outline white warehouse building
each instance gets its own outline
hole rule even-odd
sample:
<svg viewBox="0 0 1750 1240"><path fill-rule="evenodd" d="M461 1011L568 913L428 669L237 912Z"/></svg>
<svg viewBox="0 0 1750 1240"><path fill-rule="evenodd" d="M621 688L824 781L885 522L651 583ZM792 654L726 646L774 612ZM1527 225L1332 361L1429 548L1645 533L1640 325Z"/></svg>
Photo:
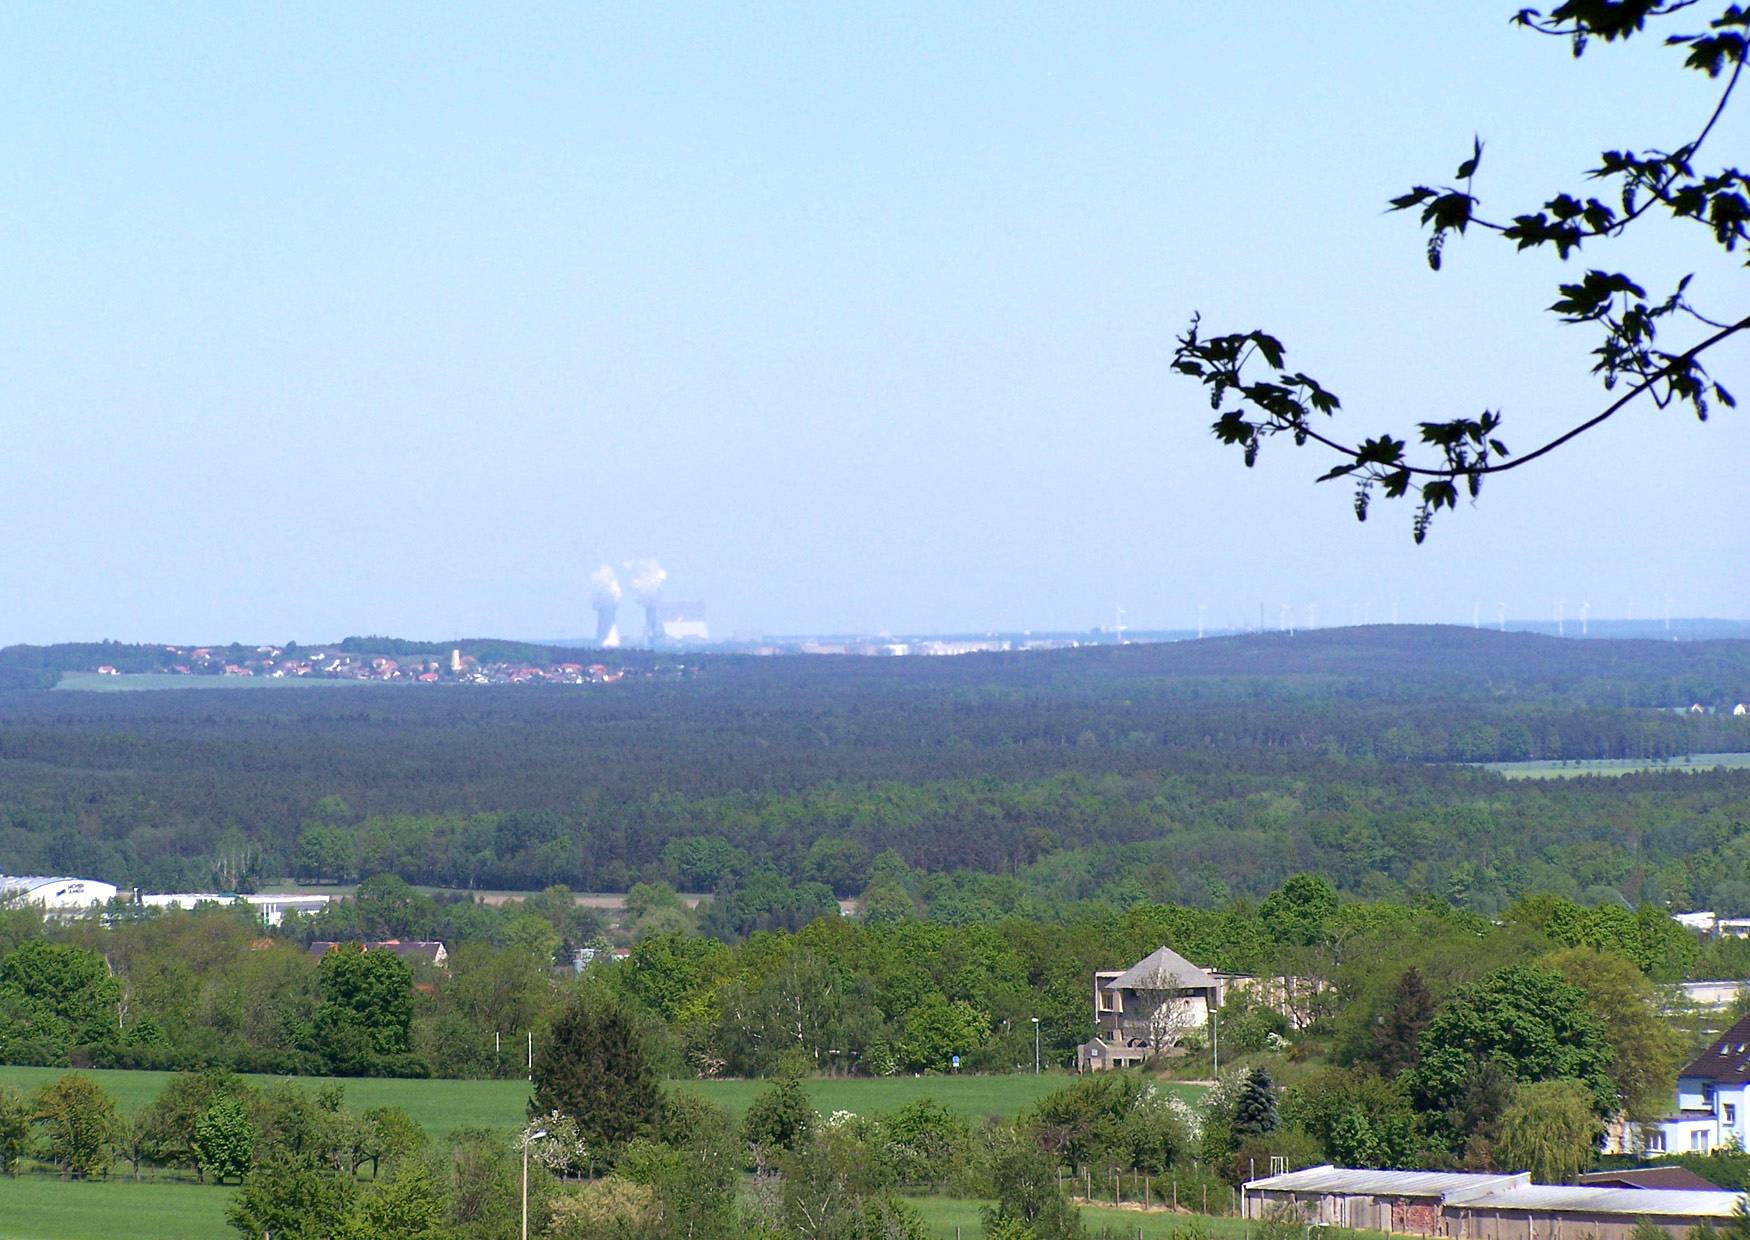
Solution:
<svg viewBox="0 0 1750 1240"><path fill-rule="evenodd" d="M205 903L228 905L241 901L252 908L267 927L280 926L287 911L308 914L318 912L329 903L331 897L323 894L304 894L298 893L241 895L198 892L183 893L142 894L139 898L141 905L148 908L191 910Z"/></svg>
<svg viewBox="0 0 1750 1240"><path fill-rule="evenodd" d="M40 907L47 914L70 915L105 905L116 898L118 890L115 885L91 879L65 876L26 876L0 875L0 902Z"/></svg>

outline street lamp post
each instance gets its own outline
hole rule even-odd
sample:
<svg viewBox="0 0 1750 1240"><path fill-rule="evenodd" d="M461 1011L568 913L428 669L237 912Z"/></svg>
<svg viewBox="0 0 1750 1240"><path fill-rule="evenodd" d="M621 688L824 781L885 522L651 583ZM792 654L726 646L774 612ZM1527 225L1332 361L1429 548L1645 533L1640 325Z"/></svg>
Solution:
<svg viewBox="0 0 1750 1240"><path fill-rule="evenodd" d="M1040 1074L1040 1018L1035 1016L1030 1018L1034 1026L1035 1036L1035 1075Z"/></svg>
<svg viewBox="0 0 1750 1240"><path fill-rule="evenodd" d="M546 1128L525 1134L522 1144L522 1182L521 1205L521 1240L528 1240L528 1155L529 1145L536 1140L544 1139L548 1134Z"/></svg>

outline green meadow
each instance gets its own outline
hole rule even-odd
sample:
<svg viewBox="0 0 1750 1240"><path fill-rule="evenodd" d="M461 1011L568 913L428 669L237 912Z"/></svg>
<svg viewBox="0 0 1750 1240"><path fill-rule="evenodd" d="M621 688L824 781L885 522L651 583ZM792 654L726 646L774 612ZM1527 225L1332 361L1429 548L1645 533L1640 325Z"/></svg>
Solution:
<svg viewBox="0 0 1750 1240"><path fill-rule="evenodd" d="M223 1218L232 1191L158 1173L137 1184L120 1164L108 1180L68 1183L43 1172L0 1180L0 1240L221 1240L232 1235ZM815 1079L803 1083L819 1112L880 1113L927 1096L975 1123L992 1116L1010 1117L1071 1078L1061 1073L982 1076ZM378 1105L398 1105L434 1136L465 1127L488 1127L511 1133L523 1123L529 1090L526 1081L420 1080L375 1078L282 1078L248 1077L259 1086L290 1079L311 1090L331 1081L344 1088L347 1106L356 1113ZM982 1236L978 1200L926 1197L914 1199L936 1238ZM172 1073L96 1069L90 1073L130 1116L150 1103ZM1110 1225L1133 1237L1140 1225L1145 1240L1168 1236L1187 1216L1093 1207L1083 1210L1093 1230ZM756 1080L681 1080L670 1087L701 1095L739 1116L768 1083ZM60 1075L65 1068L0 1067L0 1082L28 1092ZM1217 1240L1239 1233L1237 1220L1210 1219L1210 1235ZM1165 1085L1190 1099L1200 1092L1199 1085Z"/></svg>
<svg viewBox="0 0 1750 1240"><path fill-rule="evenodd" d="M1616 759L1506 762L1478 764L1509 779L1563 779L1584 776L1612 776L1656 772L1696 772L1720 769L1750 769L1750 753L1699 753L1664 759Z"/></svg>
<svg viewBox="0 0 1750 1240"><path fill-rule="evenodd" d="M824 1115L840 1110L863 1114L889 1111L920 1098L932 1099L975 1123L992 1116L1010 1117L1071 1078L1061 1073L872 1078L822 1078L803 1082L817 1110ZM417 1080L386 1078L300 1078L289 1078L312 1090L330 1082L342 1086L348 1108L357 1113L376 1106L398 1105L431 1134L440 1134L463 1127L486 1127L514 1131L524 1120L529 1093L525 1080ZM172 1073L150 1071L106 1070L89 1072L128 1115L137 1112L159 1093ZM760 1080L677 1080L671 1086L705 1097L739 1116L768 1083ZM27 1092L56 1078L67 1069L0 1066L0 1080ZM1198 1086L1175 1084L1164 1086L1191 1098L1201 1091ZM247 1078L261 1086L281 1078L261 1076Z"/></svg>
<svg viewBox="0 0 1750 1240"><path fill-rule="evenodd" d="M0 1240L230 1240L236 1236L223 1217L233 1190L188 1182L151 1181L137 1183L125 1178L85 1182L66 1182L44 1175L27 1175L14 1180L0 1180ZM1165 1240L1194 1219L1201 1221L1212 1240L1238 1240L1244 1230L1240 1219L1092 1207L1081 1211L1092 1232L1110 1226L1122 1236L1135 1237L1139 1227L1144 1240ZM979 1200L922 1196L912 1199L936 1240L972 1240L983 1235Z"/></svg>

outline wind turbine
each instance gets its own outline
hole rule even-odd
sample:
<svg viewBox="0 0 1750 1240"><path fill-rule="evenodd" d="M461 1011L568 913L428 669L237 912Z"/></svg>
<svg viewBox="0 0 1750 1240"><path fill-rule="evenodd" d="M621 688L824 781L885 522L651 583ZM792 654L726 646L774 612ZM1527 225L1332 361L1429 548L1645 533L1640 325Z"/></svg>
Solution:
<svg viewBox="0 0 1750 1240"><path fill-rule="evenodd" d="M1565 600L1557 600L1555 603L1555 619L1558 637L1565 636L1564 616L1565 608Z"/></svg>
<svg viewBox="0 0 1750 1240"><path fill-rule="evenodd" d="M1498 631L1505 632L1505 606L1504 602L1498 602L1497 607L1497 613Z"/></svg>
<svg viewBox="0 0 1750 1240"><path fill-rule="evenodd" d="M1589 635L1589 611L1590 605L1589 601L1583 601L1581 605L1582 638Z"/></svg>

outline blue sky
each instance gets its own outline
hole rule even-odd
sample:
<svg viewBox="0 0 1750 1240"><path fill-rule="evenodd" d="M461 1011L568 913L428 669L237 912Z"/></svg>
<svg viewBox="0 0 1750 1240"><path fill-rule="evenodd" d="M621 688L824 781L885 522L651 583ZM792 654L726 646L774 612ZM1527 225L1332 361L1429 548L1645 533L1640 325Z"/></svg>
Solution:
<svg viewBox="0 0 1750 1240"><path fill-rule="evenodd" d="M1502 477L1415 549L1400 505L1357 526L1342 492L1310 485L1323 460L1279 449L1250 473L1209 438L1201 390L1167 372L1173 339L1195 310L1214 328L1268 327L1345 402L1349 436L1498 407L1519 450L1599 408L1583 333L1546 320L1561 265L1472 238L1430 274L1412 220L1380 213L1391 193L1450 172L1478 132L1488 144L1479 188L1502 215L1570 187L1604 146L1675 144L1712 106L1707 82L1651 40L1570 60L1563 45L1509 29L1510 5L718 6L13 6L0 16L0 112L7 134L1 237L0 639L311 640L354 632L555 636L589 631L587 575L604 558L659 557L677 598L704 598L717 633L1092 627L1124 607L1133 626L1219 625L1317 602L1322 620L1469 620L1474 602L1534 619L1589 600L1593 615L1747 615L1744 418L1635 411L1525 474ZM1743 273L1664 224L1643 245L1597 261L1664 285L1692 269L1700 303L1742 314ZM1749 102L1715 134L1716 152L1750 149ZM1715 373L1750 396L1742 346Z"/></svg>

